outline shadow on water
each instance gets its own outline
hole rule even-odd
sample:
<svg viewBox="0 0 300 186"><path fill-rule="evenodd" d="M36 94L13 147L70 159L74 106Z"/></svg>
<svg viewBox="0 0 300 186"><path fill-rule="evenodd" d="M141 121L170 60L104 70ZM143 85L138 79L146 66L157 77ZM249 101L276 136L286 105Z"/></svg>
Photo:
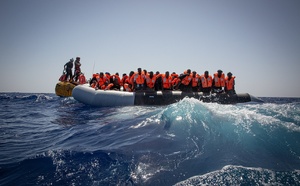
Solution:
<svg viewBox="0 0 300 186"><path fill-rule="evenodd" d="M90 115L90 113L93 108L89 106L79 103L75 100L72 98L59 98L59 101L54 111L54 117L51 123L56 124L58 124L66 126L84 124L88 123L91 119L95 119Z"/></svg>

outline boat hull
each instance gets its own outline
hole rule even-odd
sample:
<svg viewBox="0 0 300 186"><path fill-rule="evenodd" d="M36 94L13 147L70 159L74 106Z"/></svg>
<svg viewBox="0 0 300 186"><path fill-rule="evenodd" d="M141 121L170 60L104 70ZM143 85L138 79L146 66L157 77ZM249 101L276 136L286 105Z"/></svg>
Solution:
<svg viewBox="0 0 300 186"><path fill-rule="evenodd" d="M135 93L135 101L134 105L166 105L174 103L179 101L186 97L198 99L204 102L214 102L222 104L231 104L249 102L251 101L251 97L248 93L242 94L237 94L230 96L227 94L217 94L209 95L211 94L206 95L201 92L193 92L171 91L156 91L154 92L139 92Z"/></svg>
<svg viewBox="0 0 300 186"><path fill-rule="evenodd" d="M119 91L109 90L103 91L105 90L96 90L93 88L89 87L88 83L83 85L79 85L75 87L72 93L72 96L78 101L89 105L96 106L127 106L134 105L134 93L130 92Z"/></svg>
<svg viewBox="0 0 300 186"><path fill-rule="evenodd" d="M174 103L179 101L186 97L198 99L204 102L214 102L222 104L232 104L250 102L253 100L252 96L247 93L237 94L230 96L227 94L222 94L206 95L201 92L193 92L171 91L151 91L131 92L108 90L96 90L92 88L87 84L76 86L73 90L72 95L74 99L85 104L95 106L101 106L105 107L116 106L122 106L145 105L166 105Z"/></svg>

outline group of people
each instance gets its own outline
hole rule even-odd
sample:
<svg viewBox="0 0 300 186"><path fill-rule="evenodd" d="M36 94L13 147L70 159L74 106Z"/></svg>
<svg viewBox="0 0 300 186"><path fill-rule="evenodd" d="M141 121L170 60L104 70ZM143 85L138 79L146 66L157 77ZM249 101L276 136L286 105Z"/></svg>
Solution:
<svg viewBox="0 0 300 186"><path fill-rule="evenodd" d="M228 72L226 77L222 70L219 70L212 75L211 76L207 70L201 76L195 71L188 69L181 74L178 74L174 72L170 74L167 70L163 75L158 71L154 74L153 70L149 72L144 69L138 68L137 72L131 71L128 76L125 72L121 78L118 72L112 75L108 72L104 73L102 72L94 74L93 75L89 82L90 86L96 89L107 90L121 90L130 92L139 91L151 91L180 90L186 92L202 92L206 94L215 93L222 93L224 92L230 95L235 94L235 76L230 72ZM72 57L64 66L64 70L62 75L59 80L62 81L68 81L73 83L84 84L86 83L86 79L84 75L81 71L81 66L80 57L76 57L75 62ZM75 66L74 71L74 76L72 72L73 66Z"/></svg>
<svg viewBox="0 0 300 186"><path fill-rule="evenodd" d="M108 72L104 73L102 72L94 74L90 81L90 86L96 89L109 90L121 90L130 92L137 91L144 91L151 90L155 91L176 90L180 90L186 92L202 92L206 94L215 93L222 93L224 92L230 95L235 94L235 76L233 76L231 72L228 72L226 77L222 70L219 70L211 76L208 71L205 71L204 74L200 75L195 71L191 72L188 68L184 73L178 74L174 72L170 74L167 70L163 75L158 71L154 74L152 71L148 72L144 69L138 68L137 72L131 71L128 76L125 72L120 79L119 72L112 75Z"/></svg>
<svg viewBox="0 0 300 186"><path fill-rule="evenodd" d="M72 58L64 65L64 69L63 74L59 79L61 81L68 81L74 83L84 84L86 83L86 79L84 75L81 71L81 68L80 57L76 57L75 62L73 58ZM74 71L74 76L72 72L73 66L75 66ZM74 65L73 64L74 61Z"/></svg>

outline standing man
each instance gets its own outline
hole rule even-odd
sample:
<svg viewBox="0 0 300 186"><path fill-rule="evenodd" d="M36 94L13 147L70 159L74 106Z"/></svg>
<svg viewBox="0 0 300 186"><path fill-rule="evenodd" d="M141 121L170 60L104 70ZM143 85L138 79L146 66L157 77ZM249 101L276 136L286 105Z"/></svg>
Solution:
<svg viewBox="0 0 300 186"><path fill-rule="evenodd" d="M75 82L77 82L78 78L81 73L81 69L80 66L81 68L80 57L76 57L76 59L74 63L75 67L74 72Z"/></svg>
<svg viewBox="0 0 300 186"><path fill-rule="evenodd" d="M72 73L73 63L74 59L72 59L74 58L70 59L70 61L65 64L64 67L64 68L66 72L66 76L65 81L67 81L69 76L69 81L72 82L72 76L73 78Z"/></svg>

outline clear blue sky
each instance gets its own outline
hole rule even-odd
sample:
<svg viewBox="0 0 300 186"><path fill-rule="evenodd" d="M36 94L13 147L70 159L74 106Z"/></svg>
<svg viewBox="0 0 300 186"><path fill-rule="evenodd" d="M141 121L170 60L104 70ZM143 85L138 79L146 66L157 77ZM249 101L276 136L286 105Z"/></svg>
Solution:
<svg viewBox="0 0 300 186"><path fill-rule="evenodd" d="M82 70L88 78L95 72L127 73L140 67L148 70L163 72L167 71L180 73L189 68L196 71L201 75L206 69L212 74L220 68L226 73L230 71L236 76L236 90L241 93L246 92L256 96L277 96L300 97L300 4L300 0L254 0L248 1L232 0L105 0L0 0L0 64L0 92L15 92L54 93L54 88L63 70L63 66L71 58L81 56Z"/></svg>

